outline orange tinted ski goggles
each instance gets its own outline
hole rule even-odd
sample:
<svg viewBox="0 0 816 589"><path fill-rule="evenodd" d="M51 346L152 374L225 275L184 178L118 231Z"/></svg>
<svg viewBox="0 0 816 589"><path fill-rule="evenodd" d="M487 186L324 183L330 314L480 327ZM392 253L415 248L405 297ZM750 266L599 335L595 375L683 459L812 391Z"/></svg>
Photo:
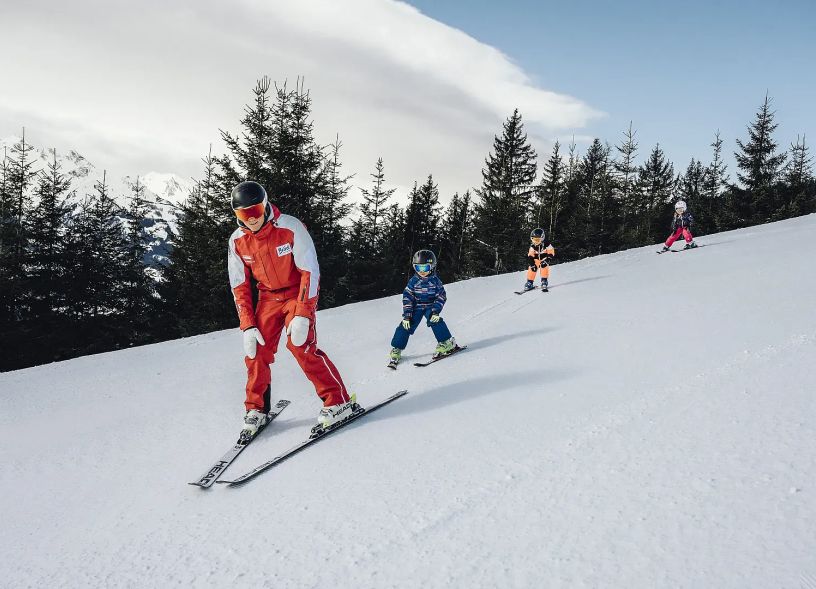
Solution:
<svg viewBox="0 0 816 589"><path fill-rule="evenodd" d="M264 202L247 207L236 209L234 211L237 217L242 221L247 222L251 219L256 219L263 218L266 206Z"/></svg>
<svg viewBox="0 0 816 589"><path fill-rule="evenodd" d="M542 242L542 238L538 238L534 237L535 238L531 238L532 243L536 244L537 245L541 243Z"/></svg>

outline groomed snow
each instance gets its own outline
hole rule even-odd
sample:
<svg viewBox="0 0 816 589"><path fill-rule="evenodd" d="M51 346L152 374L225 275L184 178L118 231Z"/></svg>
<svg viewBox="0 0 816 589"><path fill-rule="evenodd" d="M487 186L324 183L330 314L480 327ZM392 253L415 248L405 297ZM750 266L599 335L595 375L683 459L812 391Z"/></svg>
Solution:
<svg viewBox="0 0 816 589"><path fill-rule="evenodd" d="M657 256L657 245L552 267L551 292L514 295L524 278L517 273L450 284L444 317L467 352L424 369L410 365L434 348L430 330L422 326L409 345L406 362L394 373L385 367L389 341L400 316L399 296L320 312L319 339L363 404L408 387L409 395L266 473L244 487L203 490L188 485L232 444L241 423L244 379L241 339L237 329L0 374L0 585L7 587L541 587L712 587L721 588L816 587L816 267L813 256L816 216L700 238L701 250ZM238 475L303 439L316 416L320 402L282 345L273 373L274 396L292 399L292 406L242 454L226 475Z"/></svg>

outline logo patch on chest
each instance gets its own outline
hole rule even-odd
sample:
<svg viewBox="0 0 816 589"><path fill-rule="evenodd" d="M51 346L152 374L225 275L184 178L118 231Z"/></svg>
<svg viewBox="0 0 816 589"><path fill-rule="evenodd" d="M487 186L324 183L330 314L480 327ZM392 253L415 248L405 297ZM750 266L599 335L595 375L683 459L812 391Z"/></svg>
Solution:
<svg viewBox="0 0 816 589"><path fill-rule="evenodd" d="M292 253L292 247L289 243L276 247L277 253L279 257Z"/></svg>

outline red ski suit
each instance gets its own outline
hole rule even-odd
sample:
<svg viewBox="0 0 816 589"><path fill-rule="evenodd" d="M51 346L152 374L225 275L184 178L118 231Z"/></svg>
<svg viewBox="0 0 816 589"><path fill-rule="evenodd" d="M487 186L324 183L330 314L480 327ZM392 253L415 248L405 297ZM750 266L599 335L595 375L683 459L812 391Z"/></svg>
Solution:
<svg viewBox="0 0 816 589"><path fill-rule="evenodd" d="M305 344L296 348L287 337L287 346L327 407L349 401L348 393L334 364L316 345L315 313L318 297L319 267L313 242L304 225L296 218L281 213L271 204L271 218L256 234L241 226L229 238L228 266L230 282L242 330L257 326L265 341L265 345L258 345L255 358L244 357L248 374L245 408L269 411L271 370L281 333L295 315L310 318L310 327ZM250 277L257 281L258 297L257 307L253 306Z"/></svg>

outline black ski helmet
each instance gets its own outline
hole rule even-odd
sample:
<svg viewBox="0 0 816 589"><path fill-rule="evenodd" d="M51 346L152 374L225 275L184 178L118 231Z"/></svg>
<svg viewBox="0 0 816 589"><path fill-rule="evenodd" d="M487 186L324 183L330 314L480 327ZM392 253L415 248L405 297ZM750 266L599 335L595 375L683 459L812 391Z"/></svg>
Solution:
<svg viewBox="0 0 816 589"><path fill-rule="evenodd" d="M231 203L233 210L243 208L262 203L267 199L267 194L264 188L259 183L252 181L244 181L234 187L231 194Z"/></svg>
<svg viewBox="0 0 816 589"><path fill-rule="evenodd" d="M416 271L416 266L427 264L430 266L430 272L434 271L437 263L437 259L435 255L432 251L423 249L416 252L412 258L412 264Z"/></svg>
<svg viewBox="0 0 816 589"><path fill-rule="evenodd" d="M268 221L271 217L271 207L268 200L267 194L263 186L256 182L252 181L244 181L235 186L231 193L231 205L233 210L243 209L249 207L260 204L264 204L264 222ZM239 217L238 222L239 226L246 226Z"/></svg>
<svg viewBox="0 0 816 589"><path fill-rule="evenodd" d="M536 228L531 232L530 237L531 240L535 238L537 239L541 239L543 242L545 235L545 231L541 228Z"/></svg>

